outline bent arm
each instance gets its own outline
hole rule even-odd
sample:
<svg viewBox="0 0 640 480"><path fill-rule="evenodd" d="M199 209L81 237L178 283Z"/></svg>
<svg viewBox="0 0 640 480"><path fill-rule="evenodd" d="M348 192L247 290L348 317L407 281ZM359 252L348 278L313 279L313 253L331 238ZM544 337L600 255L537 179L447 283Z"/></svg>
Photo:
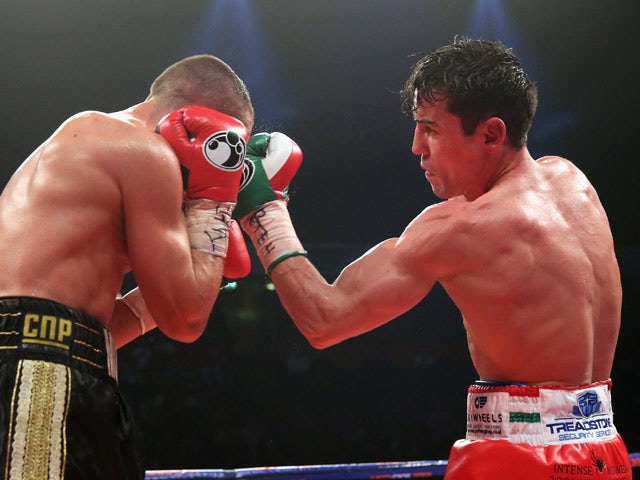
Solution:
<svg viewBox="0 0 640 480"><path fill-rule="evenodd" d="M118 349L157 327L156 320L149 310L139 288L136 287L125 294L116 298L113 312L108 324L109 331ZM172 324L168 323L163 326L163 333L179 340L183 338L174 333L175 329ZM212 307L216 300L219 289L215 290L209 300L204 299L205 306L210 302ZM205 272L202 281L214 285L216 280L209 280L209 275L204 267ZM194 257L201 257L207 263L207 257L200 252L193 250ZM179 323L183 317L181 312L177 312L173 320ZM205 311L202 315L208 320L209 312ZM218 270L214 268L210 273Z"/></svg>
<svg viewBox="0 0 640 480"><path fill-rule="evenodd" d="M187 230L187 222L182 209L183 191L179 164L173 153L159 137L152 147L147 150L145 159L135 163L130 160L129 173L122 181L122 190L127 248L132 271L153 321L164 334L173 339L185 342L195 341L205 329L221 285L224 258L191 248ZM133 320L120 302L116 302L116 311L112 320L114 327L120 323L117 317L118 311ZM127 335L123 329L121 342L131 341L132 329ZM137 319L134 324L139 331L140 325Z"/></svg>
<svg viewBox="0 0 640 480"><path fill-rule="evenodd" d="M169 207L163 213L143 212L147 218L145 222L130 222L134 225L128 229L129 250L134 274L148 312L153 320L144 320L144 316L138 316L138 325L141 320L146 326L154 324L166 335L178 341L191 342L197 339L205 329L222 281L224 258L191 248L186 232L185 219L178 205L177 209ZM155 240L150 243L150 237Z"/></svg>
<svg viewBox="0 0 640 480"><path fill-rule="evenodd" d="M309 260L301 256L292 257L274 267L271 276L282 304L300 331L315 348L325 348L374 329L397 317L417 304L430 290L434 282L417 275L417 270L412 268L398 239L393 238L385 241L370 250L343 270L332 285L327 282Z"/></svg>

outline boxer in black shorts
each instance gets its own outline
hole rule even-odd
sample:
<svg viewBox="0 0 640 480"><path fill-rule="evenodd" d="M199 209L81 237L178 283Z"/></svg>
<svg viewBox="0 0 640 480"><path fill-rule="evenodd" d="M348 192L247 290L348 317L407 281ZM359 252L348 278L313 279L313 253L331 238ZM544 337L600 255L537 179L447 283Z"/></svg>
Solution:
<svg viewBox="0 0 640 480"><path fill-rule="evenodd" d="M20 164L0 194L0 330L0 385L4 407L0 409L0 466L4 480L141 479L144 473L136 431L115 379L115 350L155 328L172 340L189 343L200 337L208 323L223 277L236 278L247 269L234 269L234 276L227 277L227 253L236 252L236 265L251 265L241 232L234 238L231 218L240 185L246 144L254 122L254 110L244 83L225 62L211 55L193 55L171 65L152 82L147 99L126 109L114 112L83 111L68 118ZM122 295L123 279L130 273L138 286ZM229 248L230 239L237 238L242 248Z"/></svg>
<svg viewBox="0 0 640 480"><path fill-rule="evenodd" d="M0 398L3 413L9 420L0 422L2 440L0 458L4 478L37 478L92 479L103 478L123 480L144 478L137 430L126 403L119 392L116 375L115 350L109 333L97 320L82 312L53 301L28 297L0 298Z"/></svg>

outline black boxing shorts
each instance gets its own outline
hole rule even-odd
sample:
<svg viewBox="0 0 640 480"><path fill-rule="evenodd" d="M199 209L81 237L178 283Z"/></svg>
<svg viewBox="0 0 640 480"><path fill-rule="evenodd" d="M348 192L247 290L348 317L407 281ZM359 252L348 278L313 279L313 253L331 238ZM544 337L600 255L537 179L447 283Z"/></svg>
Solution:
<svg viewBox="0 0 640 480"><path fill-rule="evenodd" d="M52 301L30 297L1 297L0 302L0 466L2 479L59 480L102 479L139 480L144 478L139 435L128 407L120 393L117 381L116 351L109 333L98 320L80 311Z"/></svg>
<svg viewBox="0 0 640 480"><path fill-rule="evenodd" d="M611 404L611 380L573 387L506 385L479 382L469 387L467 399L467 433L465 439L457 441L451 448L445 480L471 480L475 479L510 480L515 478L537 480L543 479L580 480L589 479L632 480L632 473L628 451L613 422L613 412Z"/></svg>

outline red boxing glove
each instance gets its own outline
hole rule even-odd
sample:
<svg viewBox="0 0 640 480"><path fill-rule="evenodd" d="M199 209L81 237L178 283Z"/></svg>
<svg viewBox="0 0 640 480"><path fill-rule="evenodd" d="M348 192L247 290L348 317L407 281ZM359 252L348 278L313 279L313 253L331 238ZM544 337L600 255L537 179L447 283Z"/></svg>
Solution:
<svg viewBox="0 0 640 480"><path fill-rule="evenodd" d="M229 239L228 248L224 266L223 277L232 280L246 277L251 271L251 260L240 226L233 218L230 222Z"/></svg>
<svg viewBox="0 0 640 480"><path fill-rule="evenodd" d="M176 153L181 165L185 182L185 190L187 198L207 198L215 201L236 202L244 161L249 133L243 123L235 118L217 111L199 106L188 106L169 114L159 122L156 131L164 137Z"/></svg>

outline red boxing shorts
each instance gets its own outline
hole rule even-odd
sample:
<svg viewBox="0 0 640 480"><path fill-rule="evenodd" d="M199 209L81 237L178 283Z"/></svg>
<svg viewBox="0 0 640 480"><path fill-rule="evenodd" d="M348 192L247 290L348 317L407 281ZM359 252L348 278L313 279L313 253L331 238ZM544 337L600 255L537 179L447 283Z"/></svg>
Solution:
<svg viewBox="0 0 640 480"><path fill-rule="evenodd" d="M29 297L6 297L0 300L0 478L7 480L29 479L34 480L140 480L144 477L138 433L127 405L120 393L116 379L116 352L109 333L98 320L80 311L52 301Z"/></svg>
<svg viewBox="0 0 640 480"><path fill-rule="evenodd" d="M451 448L445 480L471 480L475 479L510 480L515 478L537 480L585 480L594 478L613 480L632 480L632 472L628 452L613 423L613 412L611 406L611 380L583 386L571 387L505 385L479 382L469 387L467 402L467 433L465 439L457 441Z"/></svg>

